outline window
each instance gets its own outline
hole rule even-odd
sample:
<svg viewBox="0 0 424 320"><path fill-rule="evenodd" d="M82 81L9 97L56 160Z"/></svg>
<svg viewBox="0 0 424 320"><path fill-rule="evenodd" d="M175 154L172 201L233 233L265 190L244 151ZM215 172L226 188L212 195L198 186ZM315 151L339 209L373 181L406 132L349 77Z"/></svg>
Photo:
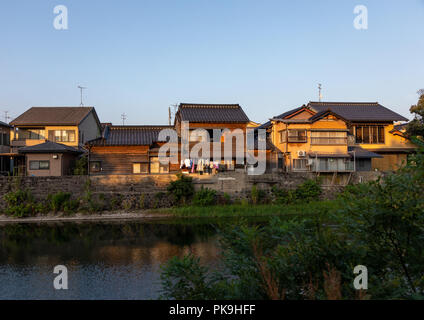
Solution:
<svg viewBox="0 0 424 320"><path fill-rule="evenodd" d="M133 163L133 173L136 174L148 173L148 163Z"/></svg>
<svg viewBox="0 0 424 320"><path fill-rule="evenodd" d="M157 157L151 157L150 160L150 173L168 173L169 171L169 165L164 165L159 162L159 158Z"/></svg>
<svg viewBox="0 0 424 320"><path fill-rule="evenodd" d="M311 144L320 145L343 145L347 144L347 132L339 131L311 131Z"/></svg>
<svg viewBox="0 0 424 320"><path fill-rule="evenodd" d="M299 142L303 143L308 141L307 140L306 129L302 129L298 130L288 130L288 142L295 142L293 143Z"/></svg>
<svg viewBox="0 0 424 320"><path fill-rule="evenodd" d="M30 170L49 170L50 168L50 161L30 161Z"/></svg>
<svg viewBox="0 0 424 320"><path fill-rule="evenodd" d="M56 130L52 131L49 131L49 140L55 142L75 142L76 136L76 135L74 130Z"/></svg>
<svg viewBox="0 0 424 320"><path fill-rule="evenodd" d="M286 141L286 130L281 130L283 131L279 131L279 139L280 143L285 143Z"/></svg>
<svg viewBox="0 0 424 320"><path fill-rule="evenodd" d="M306 170L307 168L307 159L293 159L293 169L296 170Z"/></svg>
<svg viewBox="0 0 424 320"><path fill-rule="evenodd" d="M101 162L99 161L90 161L90 172L100 172L101 170Z"/></svg>
<svg viewBox="0 0 424 320"><path fill-rule="evenodd" d="M384 144L385 142L384 126L356 126L355 129L356 143L373 144Z"/></svg>
<svg viewBox="0 0 424 320"><path fill-rule="evenodd" d="M8 145L10 145L9 136L8 134L4 133L2 134L0 134L0 145L10 146Z"/></svg>
<svg viewBox="0 0 424 320"><path fill-rule="evenodd" d="M43 129L18 129L17 132L17 139L20 140L44 140L45 138L45 130Z"/></svg>

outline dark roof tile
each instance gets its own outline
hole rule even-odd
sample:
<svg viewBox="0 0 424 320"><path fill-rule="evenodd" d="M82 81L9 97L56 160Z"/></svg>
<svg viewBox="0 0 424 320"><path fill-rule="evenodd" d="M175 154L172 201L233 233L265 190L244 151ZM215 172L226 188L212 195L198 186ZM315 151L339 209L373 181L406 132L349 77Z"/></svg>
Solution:
<svg viewBox="0 0 424 320"><path fill-rule="evenodd" d="M49 141L47 141L44 143L33 146L23 147L19 149L19 153L83 153L83 151L79 149L69 146Z"/></svg>
<svg viewBox="0 0 424 320"><path fill-rule="evenodd" d="M179 109L177 113L180 117L182 121L186 121L198 123L200 122L209 123L246 123L251 122L247 116L244 112L240 105L236 104L191 104L183 103L179 105Z"/></svg>
<svg viewBox="0 0 424 320"><path fill-rule="evenodd" d="M89 142L90 145L99 146L118 146L151 145L156 142L166 142L159 140L159 134L161 130L166 129L173 129L173 126L106 126L103 132L102 137L95 140Z"/></svg>
<svg viewBox="0 0 424 320"><path fill-rule="evenodd" d="M13 125L79 125L84 118L95 108L92 107L33 107L28 110L15 119L9 124Z"/></svg>
<svg viewBox="0 0 424 320"><path fill-rule="evenodd" d="M339 115L345 119L351 121L374 121L378 122L389 121L408 121L408 119L402 116L397 113L392 111L376 102L310 102L307 106L318 112L330 109L330 110Z"/></svg>

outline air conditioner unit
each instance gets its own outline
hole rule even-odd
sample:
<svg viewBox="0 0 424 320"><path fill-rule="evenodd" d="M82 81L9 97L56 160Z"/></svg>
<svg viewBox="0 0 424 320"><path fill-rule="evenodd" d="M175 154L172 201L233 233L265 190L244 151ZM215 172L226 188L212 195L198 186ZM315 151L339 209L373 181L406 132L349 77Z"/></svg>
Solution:
<svg viewBox="0 0 424 320"><path fill-rule="evenodd" d="M298 152L298 156L301 157L305 157L306 155L306 151L300 150Z"/></svg>

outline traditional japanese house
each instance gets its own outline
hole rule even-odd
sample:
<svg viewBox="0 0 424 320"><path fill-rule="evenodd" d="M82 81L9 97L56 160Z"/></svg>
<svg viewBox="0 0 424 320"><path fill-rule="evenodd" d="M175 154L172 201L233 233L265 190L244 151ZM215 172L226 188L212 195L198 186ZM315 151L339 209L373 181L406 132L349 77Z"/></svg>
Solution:
<svg viewBox="0 0 424 320"><path fill-rule="evenodd" d="M394 121L408 121L404 117L376 103L319 102L311 102L307 105L293 109L273 118L259 128L264 128L268 130L268 137L273 143L284 155L287 171L339 172L345 172L379 170L383 171L397 169L405 159L408 153L414 152L415 146L402 135L394 134Z"/></svg>
<svg viewBox="0 0 424 320"><path fill-rule="evenodd" d="M105 125L101 137L88 142L86 145L89 152L89 171L91 175L117 175L140 174L162 174L180 170L178 164L163 165L159 160L159 149L166 141L159 139L159 134L161 130L174 128L170 126L121 126Z"/></svg>

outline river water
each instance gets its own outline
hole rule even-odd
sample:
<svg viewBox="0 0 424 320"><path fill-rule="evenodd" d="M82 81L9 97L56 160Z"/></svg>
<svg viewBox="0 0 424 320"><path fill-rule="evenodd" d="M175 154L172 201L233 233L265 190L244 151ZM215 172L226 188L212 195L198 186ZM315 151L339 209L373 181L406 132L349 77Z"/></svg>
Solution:
<svg viewBox="0 0 424 320"><path fill-rule="evenodd" d="M181 257L191 252L200 258L203 264L216 268L219 264L219 248L216 222L208 220L181 219L177 220L126 221L103 223L81 222L77 223L29 224L0 225L0 299L157 299L160 294L160 266L175 256ZM65 265L68 270L68 290L54 290L53 282L57 275L52 272L57 265Z"/></svg>

